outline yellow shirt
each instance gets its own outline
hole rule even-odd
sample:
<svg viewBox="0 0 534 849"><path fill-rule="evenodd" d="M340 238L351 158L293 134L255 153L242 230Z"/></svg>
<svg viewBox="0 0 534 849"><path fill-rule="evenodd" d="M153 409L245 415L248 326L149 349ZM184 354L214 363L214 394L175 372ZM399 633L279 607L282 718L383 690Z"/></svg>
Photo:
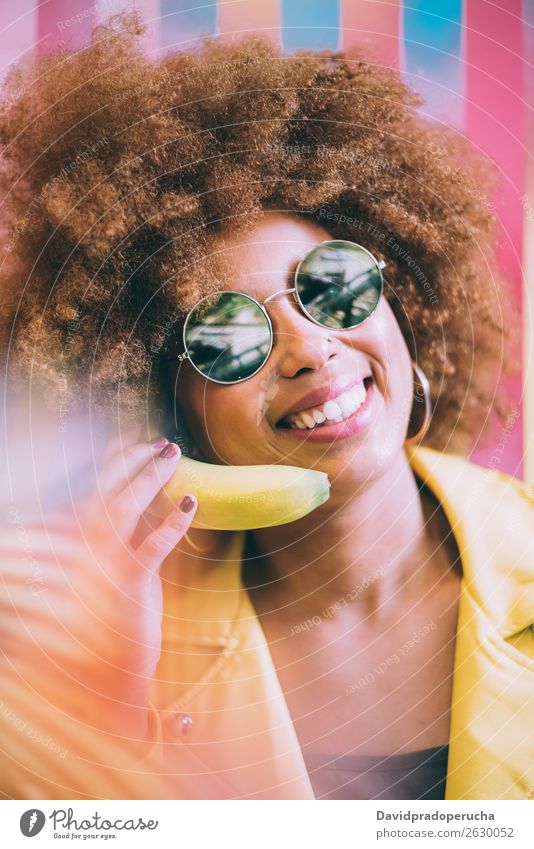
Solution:
<svg viewBox="0 0 534 849"><path fill-rule="evenodd" d="M463 566L454 666L449 757L446 787L446 799L534 799L534 632L530 627L534 622L534 493L511 476L471 464L462 458L420 447L407 449L413 472L434 492L443 507L457 542ZM197 779L200 760L207 785L195 789L204 797L313 799L313 792L287 706L259 620L240 577L245 533L236 533L222 565L204 572L195 587L173 588L166 601L163 651L157 677L173 684L154 683L154 700L160 720L160 753L167 770L186 774L191 756Z"/></svg>
<svg viewBox="0 0 534 849"><path fill-rule="evenodd" d="M34 688L32 657L24 657L12 672L17 643L10 642L9 621L19 622L30 594L17 580L21 564L8 559L0 594L2 609L3 686L0 698L0 789L7 798L256 798L313 799L312 789L289 712L260 623L240 577L245 533L235 533L221 565L203 570L195 586L165 588L162 656L154 682L151 713L152 742L141 761L128 754L119 738L105 741L86 725L49 709ZM463 566L454 666L449 757L446 787L446 799L534 799L534 491L510 476L473 465L460 457L419 447L406 449L414 474L434 492L443 507L457 542ZM31 538L32 552L38 557L39 540Z"/></svg>

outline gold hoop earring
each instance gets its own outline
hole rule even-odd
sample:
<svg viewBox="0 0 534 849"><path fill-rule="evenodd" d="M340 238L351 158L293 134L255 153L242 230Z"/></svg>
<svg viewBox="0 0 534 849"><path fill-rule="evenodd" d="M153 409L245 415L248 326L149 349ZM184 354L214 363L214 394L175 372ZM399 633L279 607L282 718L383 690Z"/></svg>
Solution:
<svg viewBox="0 0 534 849"><path fill-rule="evenodd" d="M431 392L429 383L425 374L419 366L412 361L412 368L416 378L414 397L417 403L423 402L424 406L424 410L421 424L416 433L406 438L404 443L409 445L421 442L429 428L432 414ZM417 388L417 383L421 390Z"/></svg>

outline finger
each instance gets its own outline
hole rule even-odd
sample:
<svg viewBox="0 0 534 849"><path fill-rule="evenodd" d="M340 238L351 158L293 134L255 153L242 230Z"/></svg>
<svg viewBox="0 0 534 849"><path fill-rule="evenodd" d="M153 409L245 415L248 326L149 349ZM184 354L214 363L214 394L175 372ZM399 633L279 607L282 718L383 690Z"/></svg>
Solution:
<svg viewBox="0 0 534 849"><path fill-rule="evenodd" d="M134 443L118 451L115 455L97 474L98 488L101 493L110 496L127 486L153 458L157 456L168 443L166 437L160 436L149 443Z"/></svg>
<svg viewBox="0 0 534 849"><path fill-rule="evenodd" d="M144 540L136 551L136 558L149 570L156 573L163 561L171 552L181 540L189 528L195 515L198 506L198 502L194 495L190 494L183 497L179 504L174 508L158 529L154 531Z"/></svg>
<svg viewBox="0 0 534 849"><path fill-rule="evenodd" d="M180 456L180 450L175 443L168 443L159 454L144 466L141 470L110 504L110 514L113 520L116 531L121 539L129 541L133 534L141 515L171 477L176 469Z"/></svg>

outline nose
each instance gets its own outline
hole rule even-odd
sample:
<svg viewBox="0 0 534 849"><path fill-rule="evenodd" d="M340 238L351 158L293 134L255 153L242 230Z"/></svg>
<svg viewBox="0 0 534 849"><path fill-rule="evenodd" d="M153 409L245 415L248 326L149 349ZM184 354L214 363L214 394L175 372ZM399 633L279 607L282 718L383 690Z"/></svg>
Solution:
<svg viewBox="0 0 534 849"><path fill-rule="evenodd" d="M313 322L301 312L296 302L289 298L270 304L270 315L275 335L276 369L281 376L291 378L318 370L339 354L341 343L333 335L332 331Z"/></svg>

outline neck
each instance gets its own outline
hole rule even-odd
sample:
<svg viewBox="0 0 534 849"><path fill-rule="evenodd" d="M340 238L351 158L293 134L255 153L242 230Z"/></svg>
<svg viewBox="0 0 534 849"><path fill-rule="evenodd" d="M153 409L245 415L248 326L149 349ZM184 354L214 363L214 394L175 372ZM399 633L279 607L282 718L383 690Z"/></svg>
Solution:
<svg viewBox="0 0 534 849"><path fill-rule="evenodd" d="M369 612L397 594L423 565L428 563L437 542L431 538L426 519L423 500L405 452L401 451L395 463L382 475L365 483L350 481L335 487L331 497L322 507L296 522L274 528L259 529L253 533L253 543L260 557L261 570L251 567L254 576L249 584L252 591L256 588L263 597L262 605L297 603L310 614L336 601L343 605L344 598L364 605Z"/></svg>

